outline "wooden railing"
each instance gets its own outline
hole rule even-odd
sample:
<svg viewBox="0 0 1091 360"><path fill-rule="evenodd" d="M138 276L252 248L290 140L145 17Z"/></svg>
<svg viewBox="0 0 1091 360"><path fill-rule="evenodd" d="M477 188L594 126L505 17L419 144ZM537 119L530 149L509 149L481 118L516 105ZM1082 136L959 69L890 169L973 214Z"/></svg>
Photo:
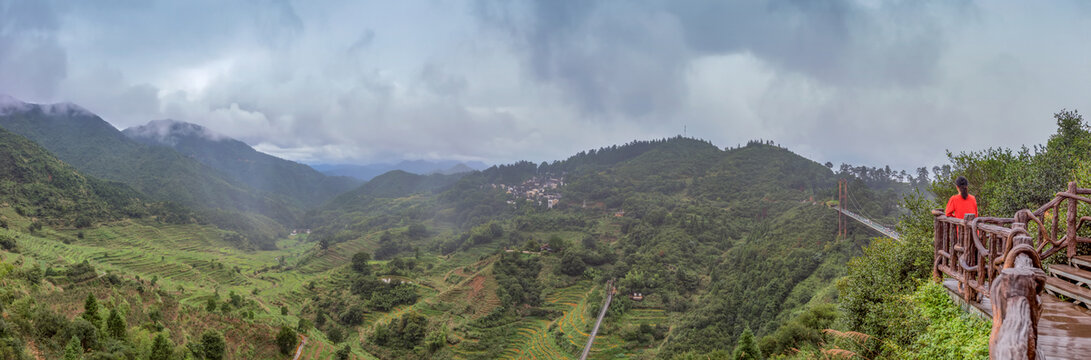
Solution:
<svg viewBox="0 0 1091 360"><path fill-rule="evenodd" d="M1066 191L1058 193L1054 199L1034 211L1026 209L1017 211L1012 218L978 217L969 214L963 219L948 217L937 211L934 223L934 257L933 276L938 282L945 276L957 280L959 293L968 302L979 303L987 293L992 301L994 322L990 354L1000 351L1031 354L1025 358L1035 359L1036 329L1040 306L1036 295L1042 291L1045 280L1040 261L1065 249L1068 259L1076 256L1076 244L1091 242L1091 238L1078 235L1080 229L1091 220L1091 216L1079 216L1080 203L1091 204L1090 189L1078 188L1075 182L1070 182ZM1013 334L1005 334L1004 323L1035 324L1033 334L1029 333L1019 341L1011 341ZM1007 311L1009 306L1022 307L1024 303L1029 311ZM1029 350L1013 350L1010 346L1021 346L1029 343ZM1001 339L1007 342L992 343ZM1062 215L1064 220L1062 233Z"/></svg>

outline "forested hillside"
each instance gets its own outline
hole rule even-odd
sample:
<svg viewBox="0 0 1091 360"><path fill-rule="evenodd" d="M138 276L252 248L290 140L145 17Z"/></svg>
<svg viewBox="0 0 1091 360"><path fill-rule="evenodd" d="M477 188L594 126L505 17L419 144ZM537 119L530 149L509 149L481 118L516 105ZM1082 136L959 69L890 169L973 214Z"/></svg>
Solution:
<svg viewBox="0 0 1091 360"><path fill-rule="evenodd" d="M196 210L203 221L237 231L248 238L245 242L269 248L277 235L287 233L284 226L293 224L301 214L301 210L279 195L264 193L229 179L217 171L183 155L168 147L145 145L132 140L96 115L71 104L44 105L21 103L15 105L9 104L0 113L0 127L26 137L40 145L58 158L86 174L108 180L127 184L153 201L166 201Z"/></svg>
<svg viewBox="0 0 1091 360"><path fill-rule="evenodd" d="M262 192L280 195L298 207L311 208L322 204L335 196L360 185L359 181L346 177L324 175L306 165L278 158L255 150L243 142L217 134L199 125L168 120L157 120L144 125L125 129L123 133L131 139L152 146L167 146L220 172L230 179Z"/></svg>
<svg viewBox="0 0 1091 360"><path fill-rule="evenodd" d="M596 353L598 358L616 355L655 357L709 353L733 348L737 336L749 327L760 336L770 334L808 305L827 303L836 298L832 280L844 275L844 265L873 235L852 224L849 239L838 239L836 213L824 204L835 195L838 175L829 168L770 144L753 142L741 148L720 149L704 141L685 138L644 141L584 152L565 160L538 165L526 162L497 166L459 178L390 173L336 199L308 216L318 247L301 257L301 271L323 271L355 251L370 259L392 260L377 273L348 275L340 290L321 294L311 311L330 318L326 330L355 328L345 297L360 297L366 305L358 311L385 311L384 296L364 290L382 274L428 280L427 287L438 289L440 302L433 298L394 300L431 315L424 327L435 333L467 340L451 347L449 357L488 358L524 351L519 340L495 331L508 327L534 329L538 321L566 321L573 311L591 318L602 293L598 286L614 278L621 294L642 294L640 302L619 295L610 312L602 333L617 348ZM533 330L558 345L542 351L556 355L575 353L590 322ZM894 218L900 211L891 197L874 193L857 180L856 196L876 213ZM428 352L406 347L373 345L371 351L392 358L425 356ZM547 299L575 291L587 293L570 309ZM431 252L453 260L477 253L476 261L463 267L461 261L436 261L420 256ZM470 299L483 296L494 306L481 307ZM465 306L451 291L471 296ZM527 272L509 278L501 268ZM495 291L495 299L477 292Z"/></svg>
<svg viewBox="0 0 1091 360"><path fill-rule="evenodd" d="M33 217L42 222L65 226L88 227L97 222L146 216L151 209L141 201L138 194L126 185L104 181L84 176L71 167L52 156L38 145L19 135L0 129L0 197L20 215ZM8 223L0 222L6 228Z"/></svg>

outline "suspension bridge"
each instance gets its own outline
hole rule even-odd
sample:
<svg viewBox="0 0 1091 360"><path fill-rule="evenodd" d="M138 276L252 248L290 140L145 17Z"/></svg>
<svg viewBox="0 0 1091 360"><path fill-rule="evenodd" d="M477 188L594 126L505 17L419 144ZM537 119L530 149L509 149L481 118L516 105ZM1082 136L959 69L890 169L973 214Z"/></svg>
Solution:
<svg viewBox="0 0 1091 360"><path fill-rule="evenodd" d="M839 228L838 235L843 236L847 235L847 217L860 223L884 236L899 240L901 239L900 235L889 226L877 222L868 217L863 216L847 209L844 207L851 205L863 212L863 208L852 193L848 191L848 181L842 178L838 183L838 205L832 207L840 213L839 220Z"/></svg>

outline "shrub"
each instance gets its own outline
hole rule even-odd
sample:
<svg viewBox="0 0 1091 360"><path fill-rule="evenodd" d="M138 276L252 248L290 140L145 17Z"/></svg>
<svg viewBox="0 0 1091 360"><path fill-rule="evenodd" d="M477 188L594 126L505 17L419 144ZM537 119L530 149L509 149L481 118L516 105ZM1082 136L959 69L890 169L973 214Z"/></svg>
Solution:
<svg viewBox="0 0 1091 360"><path fill-rule="evenodd" d="M287 355L291 354L295 349L295 348L298 343L297 333L291 328L283 325L275 338L275 342L282 354Z"/></svg>

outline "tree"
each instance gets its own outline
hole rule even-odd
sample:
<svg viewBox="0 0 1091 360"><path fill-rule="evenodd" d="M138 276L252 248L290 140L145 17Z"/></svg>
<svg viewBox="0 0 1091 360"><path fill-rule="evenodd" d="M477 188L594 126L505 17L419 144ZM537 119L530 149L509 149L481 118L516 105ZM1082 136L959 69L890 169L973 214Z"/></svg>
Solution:
<svg viewBox="0 0 1091 360"><path fill-rule="evenodd" d="M582 275L586 269L586 265L582 258L570 250L566 250L562 257L560 267L558 268L561 273L572 276Z"/></svg>
<svg viewBox="0 0 1091 360"><path fill-rule="evenodd" d="M309 329L313 327L313 324L308 320L304 318L300 317L298 321L297 322L297 326L296 328L298 332L302 333L306 333Z"/></svg>
<svg viewBox="0 0 1091 360"><path fill-rule="evenodd" d="M163 333L159 333L154 339L151 349L149 360L170 360L173 356L173 345L167 337Z"/></svg>
<svg viewBox="0 0 1091 360"><path fill-rule="evenodd" d="M354 254L352 258L352 269L358 273L365 275L369 275L371 269L368 263L371 257L369 253L361 251Z"/></svg>
<svg viewBox="0 0 1091 360"><path fill-rule="evenodd" d="M275 338L275 342L282 354L287 355L292 353L298 343L298 340L296 332L288 326L282 326Z"/></svg>
<svg viewBox="0 0 1091 360"><path fill-rule="evenodd" d="M753 332L748 326L740 336L732 355L732 360L759 360L763 358L761 353L755 341Z"/></svg>
<svg viewBox="0 0 1091 360"><path fill-rule="evenodd" d="M351 353L351 349L349 345L347 343L345 346L340 349L336 352L336 359L339 360L348 360Z"/></svg>
<svg viewBox="0 0 1091 360"><path fill-rule="evenodd" d="M205 359L214 360L222 360L225 352L225 342L222 334L214 330L208 330L202 334L201 339L202 349Z"/></svg>
<svg viewBox="0 0 1091 360"><path fill-rule="evenodd" d="M83 355L83 348L81 347L79 338L74 335L70 340L66 346L64 354L64 360L77 360L82 359Z"/></svg>
<svg viewBox="0 0 1091 360"><path fill-rule="evenodd" d="M423 224L417 223L413 223L415 224L410 225L407 230L406 235L413 239L418 239L422 238L427 235L427 228Z"/></svg>
<svg viewBox="0 0 1091 360"><path fill-rule="evenodd" d="M116 308L110 310L107 320L107 334L116 339L121 339L125 338L127 327L125 322L120 315Z"/></svg>
<svg viewBox="0 0 1091 360"><path fill-rule="evenodd" d="M339 343L344 340L344 332L338 325L334 325L327 331L327 338L335 343Z"/></svg>
<svg viewBox="0 0 1091 360"><path fill-rule="evenodd" d="M209 298L206 303L206 311L211 312L215 311L217 307L217 299L213 298Z"/></svg>
<svg viewBox="0 0 1091 360"><path fill-rule="evenodd" d="M81 318L77 318L70 323L68 329L68 333L79 338L81 345L83 349L98 349L100 344L99 341L99 330L97 326L86 320Z"/></svg>
<svg viewBox="0 0 1091 360"><path fill-rule="evenodd" d="M342 323L346 325L353 326L359 325L363 322L363 318L367 311L366 311L362 305L356 304L351 307L341 314L340 319Z"/></svg>
<svg viewBox="0 0 1091 360"><path fill-rule="evenodd" d="M87 298L85 301L84 312L81 317L91 323L98 327L101 322L101 317L98 313L98 303L93 293L89 293Z"/></svg>

